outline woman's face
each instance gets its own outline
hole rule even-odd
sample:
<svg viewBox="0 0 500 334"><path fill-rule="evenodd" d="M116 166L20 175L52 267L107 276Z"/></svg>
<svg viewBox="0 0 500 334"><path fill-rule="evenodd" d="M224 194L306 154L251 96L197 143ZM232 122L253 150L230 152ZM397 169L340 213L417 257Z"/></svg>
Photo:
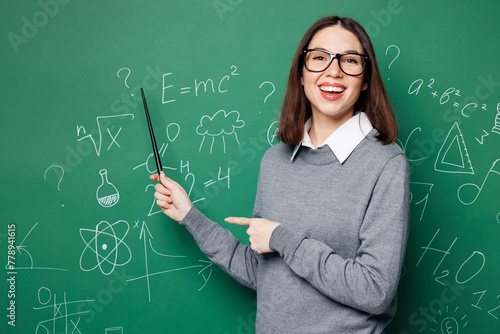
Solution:
<svg viewBox="0 0 500 334"><path fill-rule="evenodd" d="M363 83L364 79L364 74L357 76L351 76L344 73L339 67L337 59L333 59L329 67L321 72L310 72L304 67L302 73L302 83L305 94L311 105L313 116L313 120L319 121L323 120L327 121L331 121L341 124L354 115L354 106L360 95L361 91L366 89L367 85ZM331 26L318 31L313 37L307 48L310 49L322 49L334 53L356 52L364 55L363 47L357 37L349 31L339 26Z"/></svg>

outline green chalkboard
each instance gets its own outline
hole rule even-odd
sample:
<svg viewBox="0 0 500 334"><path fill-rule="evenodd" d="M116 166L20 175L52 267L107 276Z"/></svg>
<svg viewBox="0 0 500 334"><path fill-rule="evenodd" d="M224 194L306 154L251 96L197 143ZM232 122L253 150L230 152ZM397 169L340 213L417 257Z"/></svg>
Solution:
<svg viewBox="0 0 500 334"><path fill-rule="evenodd" d="M500 191L500 73L497 61L500 50L500 2L492 0L466 1L330 1L326 2L217 0L201 1L83 1L67 0L3 1L0 5L0 94L1 108L0 139L2 148L0 257L6 265L1 284L1 333L254 333L255 293L239 284L209 262L183 228L158 211L153 201L153 184L147 177L156 170L139 88L144 88L165 172L188 189L192 199L204 213L232 231L243 242L249 242L244 229L223 223L224 216L251 216L261 155L276 142L275 127L292 56L305 30L320 17L332 14L353 17L365 26L375 46L383 78L397 113L400 143L411 165L411 233L400 286L398 313L386 333L498 333L500 329Z"/></svg>

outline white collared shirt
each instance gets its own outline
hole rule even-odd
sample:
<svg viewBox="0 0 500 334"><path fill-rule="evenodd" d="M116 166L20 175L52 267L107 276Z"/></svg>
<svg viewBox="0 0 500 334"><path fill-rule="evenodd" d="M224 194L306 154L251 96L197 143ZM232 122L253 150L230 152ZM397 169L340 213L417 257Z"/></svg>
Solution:
<svg viewBox="0 0 500 334"><path fill-rule="evenodd" d="M338 128L320 145L317 147L329 146L341 164L344 162L356 147L366 136L373 128L373 126L364 112L359 112L353 116ZM300 146L304 146L316 149L312 143L308 133L312 124L312 119L310 118L305 125L303 140L295 147L291 159L292 162Z"/></svg>

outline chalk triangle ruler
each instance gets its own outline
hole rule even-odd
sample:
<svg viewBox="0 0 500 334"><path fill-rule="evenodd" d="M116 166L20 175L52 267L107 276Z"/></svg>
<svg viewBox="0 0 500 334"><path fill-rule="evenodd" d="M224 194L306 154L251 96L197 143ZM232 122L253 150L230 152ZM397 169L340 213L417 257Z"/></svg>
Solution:
<svg viewBox="0 0 500 334"><path fill-rule="evenodd" d="M463 136L457 122L455 122L448 133L438 153L435 163L435 170L438 171L448 173L455 173L474 174L474 172Z"/></svg>

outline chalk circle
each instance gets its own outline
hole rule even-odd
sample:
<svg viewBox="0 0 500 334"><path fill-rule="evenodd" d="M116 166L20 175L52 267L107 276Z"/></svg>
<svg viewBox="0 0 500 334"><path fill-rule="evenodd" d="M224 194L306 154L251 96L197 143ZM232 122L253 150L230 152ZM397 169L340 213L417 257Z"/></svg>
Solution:
<svg viewBox="0 0 500 334"><path fill-rule="evenodd" d="M103 244L102 247L103 250L106 250L107 248L107 244Z"/></svg>
<svg viewBox="0 0 500 334"><path fill-rule="evenodd" d="M51 290L45 287L41 287L38 291L38 300L40 304L45 305L50 302L51 298ZM42 301L46 299L46 301L44 302Z"/></svg>
<svg viewBox="0 0 500 334"><path fill-rule="evenodd" d="M500 212L499 212L496 217L497 223L499 223L500 225Z"/></svg>
<svg viewBox="0 0 500 334"><path fill-rule="evenodd" d="M180 126L176 123L171 123L166 127L166 131L167 137L169 140L171 142L175 141L178 136L180 132ZM172 130L169 129L173 126L175 128ZM172 133L169 131L173 131L173 133Z"/></svg>

